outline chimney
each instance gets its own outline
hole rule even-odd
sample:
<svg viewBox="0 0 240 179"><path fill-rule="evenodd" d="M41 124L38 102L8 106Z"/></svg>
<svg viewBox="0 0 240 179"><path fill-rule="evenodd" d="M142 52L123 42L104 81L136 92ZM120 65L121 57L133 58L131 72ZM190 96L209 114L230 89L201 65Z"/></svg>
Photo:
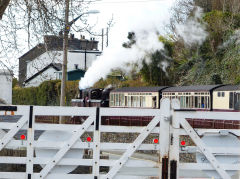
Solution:
<svg viewBox="0 0 240 179"><path fill-rule="evenodd" d="M74 38L74 34L70 34L70 39L73 40Z"/></svg>

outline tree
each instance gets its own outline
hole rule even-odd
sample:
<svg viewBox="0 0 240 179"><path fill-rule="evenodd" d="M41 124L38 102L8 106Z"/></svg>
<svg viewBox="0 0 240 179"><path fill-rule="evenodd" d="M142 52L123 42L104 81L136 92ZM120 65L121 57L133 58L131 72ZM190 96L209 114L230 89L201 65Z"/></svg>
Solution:
<svg viewBox="0 0 240 179"><path fill-rule="evenodd" d="M26 47L31 48L37 44L41 43L44 35L59 35L59 32L64 29L64 19L65 1L57 0L46 1L44 0L0 0L0 17L3 17L0 21L0 25L1 29L0 34L0 67L8 68L16 73L17 71L17 64L15 60L22 54L26 53ZM87 10L89 4L78 0L70 0L70 7L69 20L73 19L81 14ZM83 31L87 28L90 28L87 22L85 15L78 24L74 24L72 30L77 31Z"/></svg>
<svg viewBox="0 0 240 179"><path fill-rule="evenodd" d="M1 20L4 13L10 2L10 0L0 0L0 20Z"/></svg>

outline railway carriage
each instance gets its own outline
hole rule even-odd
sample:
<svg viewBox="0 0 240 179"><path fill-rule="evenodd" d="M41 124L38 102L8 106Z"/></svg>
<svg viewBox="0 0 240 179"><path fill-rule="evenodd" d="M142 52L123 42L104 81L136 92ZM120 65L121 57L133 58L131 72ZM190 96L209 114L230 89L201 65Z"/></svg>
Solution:
<svg viewBox="0 0 240 179"><path fill-rule="evenodd" d="M213 95L213 91L217 88L221 86L222 85L200 85L198 86L185 86L171 87L167 88L162 91L162 97L165 98L175 99L176 97L180 102L180 108L183 109L205 110L212 110L213 106L212 105Z"/></svg>
<svg viewBox="0 0 240 179"><path fill-rule="evenodd" d="M141 108L160 108L160 100L162 96L162 90L166 89L168 87L164 86L160 86L158 87L125 87L113 90L110 93L110 103L109 107L122 107Z"/></svg>
<svg viewBox="0 0 240 179"><path fill-rule="evenodd" d="M240 109L240 85L227 85L220 87L213 91L213 110L218 111L239 111Z"/></svg>

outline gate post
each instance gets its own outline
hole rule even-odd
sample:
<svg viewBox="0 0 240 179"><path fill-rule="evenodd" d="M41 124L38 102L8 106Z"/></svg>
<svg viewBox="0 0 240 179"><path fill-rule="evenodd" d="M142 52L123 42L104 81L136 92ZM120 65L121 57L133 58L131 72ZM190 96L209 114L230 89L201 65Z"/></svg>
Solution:
<svg viewBox="0 0 240 179"><path fill-rule="evenodd" d="M170 148L170 152L169 156L170 160L170 179L178 179L179 177L179 135L180 123L178 118L177 117L175 112L173 111L176 109L180 109L180 105L178 100L174 99L171 102L171 106L172 120L170 133L171 137Z"/></svg>
<svg viewBox="0 0 240 179"><path fill-rule="evenodd" d="M30 106L29 115L28 127L27 134L27 154L26 169L27 179L31 179L33 174L33 166L34 150L33 146L34 140L34 127L35 119L34 110L33 106Z"/></svg>
<svg viewBox="0 0 240 179"><path fill-rule="evenodd" d="M93 173L94 179L98 179L99 177L99 171L100 155L100 132L101 118L100 109L98 106L96 109L96 117L94 123L94 129L93 136L94 134L93 149Z"/></svg>
<svg viewBox="0 0 240 179"><path fill-rule="evenodd" d="M165 97L162 101L161 99L160 120L160 126L159 141L160 145L159 158L159 179L168 179L168 172L169 154L169 145L170 137L169 139L170 127L170 99L166 98Z"/></svg>

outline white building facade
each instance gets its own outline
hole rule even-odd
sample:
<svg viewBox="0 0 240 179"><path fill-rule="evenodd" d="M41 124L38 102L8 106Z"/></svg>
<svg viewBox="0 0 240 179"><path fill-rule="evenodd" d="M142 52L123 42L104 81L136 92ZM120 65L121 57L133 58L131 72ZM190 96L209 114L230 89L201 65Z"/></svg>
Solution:
<svg viewBox="0 0 240 179"><path fill-rule="evenodd" d="M12 75L8 70L0 69L0 104L12 104Z"/></svg>
<svg viewBox="0 0 240 179"><path fill-rule="evenodd" d="M20 85L27 87L36 86L47 80L51 80L58 79L58 72L61 71L61 65L63 60L62 41L62 37L50 36L45 37L45 44L40 44L32 49L21 57L19 59L19 79ZM68 60L67 67L67 71L78 70L76 69L86 70L90 67L93 61L97 59L97 57L101 55L101 52L97 50L97 46L98 42L93 40L89 41L84 39L70 39L69 42Z"/></svg>

